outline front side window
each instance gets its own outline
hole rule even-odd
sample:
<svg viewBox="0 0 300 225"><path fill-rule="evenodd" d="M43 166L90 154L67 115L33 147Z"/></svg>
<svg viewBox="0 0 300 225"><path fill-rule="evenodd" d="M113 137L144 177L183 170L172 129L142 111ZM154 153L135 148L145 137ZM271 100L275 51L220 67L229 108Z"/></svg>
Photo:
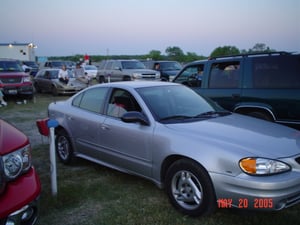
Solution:
<svg viewBox="0 0 300 225"><path fill-rule="evenodd" d="M104 87L100 87L102 88L95 88L87 90L83 92L75 97L72 103L72 105L92 112L99 113L103 113L104 104L105 98L107 94L108 88Z"/></svg>
<svg viewBox="0 0 300 225"><path fill-rule="evenodd" d="M196 64L198 65L193 65L185 68L176 79L174 82L183 84L188 86L193 87L201 86L202 79L204 68L204 64Z"/></svg>
<svg viewBox="0 0 300 225"><path fill-rule="evenodd" d="M141 108L135 99L128 91L121 89L114 89L112 93L110 98L108 107L107 111L107 115L114 117L118 117L119 118L126 112L132 111L136 111L141 112Z"/></svg>
<svg viewBox="0 0 300 225"><path fill-rule="evenodd" d="M211 67L209 78L209 88L238 88L241 75L240 67L240 63L238 62L224 62L220 63L213 63Z"/></svg>

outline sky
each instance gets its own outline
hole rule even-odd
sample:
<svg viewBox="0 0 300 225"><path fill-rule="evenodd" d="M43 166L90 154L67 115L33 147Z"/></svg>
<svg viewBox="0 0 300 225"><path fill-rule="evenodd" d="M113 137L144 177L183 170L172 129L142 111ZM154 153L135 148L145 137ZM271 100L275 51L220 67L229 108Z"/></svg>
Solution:
<svg viewBox="0 0 300 225"><path fill-rule="evenodd" d="M271 48L280 51L289 51L300 52L300 0L79 0L0 0L0 43L34 43L37 47L36 56L66 56L79 54L100 55L134 55L147 54L153 50L157 50L164 54L167 47L178 47L185 53L190 52L208 57L215 48L225 46L234 46L241 50L253 48L256 43L262 43Z"/></svg>

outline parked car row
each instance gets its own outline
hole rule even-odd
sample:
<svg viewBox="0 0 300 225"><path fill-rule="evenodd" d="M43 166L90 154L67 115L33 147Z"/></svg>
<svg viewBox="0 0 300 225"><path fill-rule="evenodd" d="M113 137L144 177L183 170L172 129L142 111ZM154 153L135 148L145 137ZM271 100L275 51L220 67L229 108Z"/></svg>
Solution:
<svg viewBox="0 0 300 225"><path fill-rule="evenodd" d="M64 61L49 61L44 64L48 66L38 70L35 66L34 62L25 61L21 63L20 61L12 59L0 59L0 90L4 96L17 96L23 99L32 99L35 91L40 92L50 92L54 95L61 94L73 94L87 87L87 83L81 82L74 77L73 70L75 68L69 66L68 75L70 83L66 84L59 81L58 76L59 71L64 63ZM84 74L92 79L96 76L97 67L90 65L84 65L83 68ZM52 67L48 67L51 63Z"/></svg>
<svg viewBox="0 0 300 225"><path fill-rule="evenodd" d="M48 107L48 116L60 124L55 129L55 144L58 158L65 164L69 164L74 157L80 157L102 165L151 180L160 188L164 188L171 203L175 208L186 215L199 216L213 213L216 208L233 208L253 210L278 211L300 203L300 131L273 122L294 126L299 125L300 56L282 52L276 53L244 55L215 58L191 63L182 68L172 82L158 82L163 77L156 70L128 72L131 68L142 63L135 60L105 61L111 64L112 72L122 74L115 80L112 73L97 79L105 81L123 80L127 82L114 82L78 88L71 70L69 70L70 83L62 84L58 79L59 68L43 68L38 72L33 81L36 91L49 91L55 94L69 93L74 95L65 101L51 103ZM37 217L40 186L38 176L31 165L30 146L28 138L6 122L0 119L0 224L13 224L20 220L24 224L34 224ZM18 62L11 60L0 60L0 78L5 94L22 94L22 88L14 86L17 82L25 85L29 76L21 69ZM265 120L237 114L232 111L265 119ZM172 79L170 75L165 81Z"/></svg>

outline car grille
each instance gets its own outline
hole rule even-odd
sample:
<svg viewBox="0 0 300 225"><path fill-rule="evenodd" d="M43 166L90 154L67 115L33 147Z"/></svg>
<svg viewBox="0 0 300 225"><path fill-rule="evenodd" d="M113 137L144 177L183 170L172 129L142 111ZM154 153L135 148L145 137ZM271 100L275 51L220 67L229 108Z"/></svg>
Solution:
<svg viewBox="0 0 300 225"><path fill-rule="evenodd" d="M145 79L154 79L156 76L156 74L151 73L149 74L142 74L142 77Z"/></svg>
<svg viewBox="0 0 300 225"><path fill-rule="evenodd" d="M6 78L1 78L2 83L7 84L21 83L22 81L22 77L8 77Z"/></svg>

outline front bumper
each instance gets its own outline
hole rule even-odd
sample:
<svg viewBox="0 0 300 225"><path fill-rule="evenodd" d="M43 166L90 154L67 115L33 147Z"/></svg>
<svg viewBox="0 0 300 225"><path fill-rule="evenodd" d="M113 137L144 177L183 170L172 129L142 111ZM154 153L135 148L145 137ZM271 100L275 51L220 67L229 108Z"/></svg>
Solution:
<svg viewBox="0 0 300 225"><path fill-rule="evenodd" d="M275 211L290 207L300 202L300 173L291 171L291 172L270 176L265 176L261 177L257 176L250 176L245 174L241 174L236 177L228 176L220 174L210 174L214 183L215 190L216 192L217 204L219 208L234 208L254 210L258 210Z"/></svg>
<svg viewBox="0 0 300 225"><path fill-rule="evenodd" d="M5 86L3 89L4 96L5 95L21 95L32 96L33 94L33 86L31 85L16 86L12 86L13 85L9 86Z"/></svg>
<svg viewBox="0 0 300 225"><path fill-rule="evenodd" d="M59 88L57 89L57 93L63 95L69 95L74 94L85 88L83 88L79 87L81 88L75 88L69 87L71 88Z"/></svg>
<svg viewBox="0 0 300 225"><path fill-rule="evenodd" d="M9 182L6 186L5 192L0 196L0 225L12 224L17 225L23 224L26 225L32 225L36 223L38 217L39 205L39 198L41 190L41 185L38 176L33 168L26 174L25 174L13 182Z"/></svg>

